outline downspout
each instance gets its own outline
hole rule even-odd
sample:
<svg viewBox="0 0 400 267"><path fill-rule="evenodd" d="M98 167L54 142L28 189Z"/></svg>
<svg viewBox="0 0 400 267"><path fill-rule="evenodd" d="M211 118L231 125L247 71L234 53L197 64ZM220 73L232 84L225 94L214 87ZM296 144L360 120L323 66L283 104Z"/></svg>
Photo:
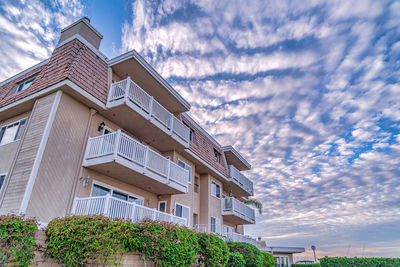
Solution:
<svg viewBox="0 0 400 267"><path fill-rule="evenodd" d="M82 178L83 169L82 164L88 140L89 133L91 128L92 120L94 116L97 112L94 108L90 108L90 114L85 134L84 141L81 151L78 164L76 170L77 170L75 174L74 184L71 191L67 206L67 215L70 214L70 213L76 193L80 182Z"/></svg>

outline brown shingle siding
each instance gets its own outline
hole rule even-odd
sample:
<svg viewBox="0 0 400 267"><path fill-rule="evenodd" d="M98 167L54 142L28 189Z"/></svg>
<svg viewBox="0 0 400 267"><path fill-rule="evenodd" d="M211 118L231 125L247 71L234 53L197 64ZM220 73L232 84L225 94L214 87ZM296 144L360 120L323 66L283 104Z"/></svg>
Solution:
<svg viewBox="0 0 400 267"><path fill-rule="evenodd" d="M0 107L5 106L42 90L50 86L60 82L66 79L70 80L105 104L107 96L108 71L106 62L100 58L80 41L76 39L55 49L53 52L49 62L45 65L35 69L28 73L0 87ZM37 77L30 87L16 94L9 95L8 92L13 88L21 81L37 73Z"/></svg>
<svg viewBox="0 0 400 267"><path fill-rule="evenodd" d="M194 125L188 120L183 116L182 117L183 121L192 129L193 129L195 137L194 142L190 142L189 149L194 153L213 167L224 175L228 177L229 176L228 171L226 160L224 154L220 148L220 147L215 145L213 141L212 141L198 129L196 125ZM221 154L221 163L217 162L214 155L214 148Z"/></svg>

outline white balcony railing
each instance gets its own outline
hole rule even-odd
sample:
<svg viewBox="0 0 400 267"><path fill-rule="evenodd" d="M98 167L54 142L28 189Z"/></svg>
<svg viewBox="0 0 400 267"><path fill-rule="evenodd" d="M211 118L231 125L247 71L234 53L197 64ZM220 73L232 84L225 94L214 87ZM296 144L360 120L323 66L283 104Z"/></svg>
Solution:
<svg viewBox="0 0 400 267"><path fill-rule="evenodd" d="M128 77L127 79L111 84L108 96L108 104L122 99L129 100L150 116L157 120L159 123L169 131L176 134L180 138L187 143L189 143L190 135L190 129L165 108L157 101L150 95Z"/></svg>
<svg viewBox="0 0 400 267"><path fill-rule="evenodd" d="M233 165L229 165L230 179L231 177L232 181L238 185L251 195L253 195L253 183L245 176L235 167Z"/></svg>
<svg viewBox="0 0 400 267"><path fill-rule="evenodd" d="M71 213L74 215L103 215L115 219L117 218L127 220L134 222L139 222L145 219L150 219L156 221L162 221L169 222L183 226L187 226L186 218L178 217L168 213L163 212L140 205L133 202L130 202L106 195L106 196L75 198Z"/></svg>
<svg viewBox="0 0 400 267"><path fill-rule="evenodd" d="M233 197L228 197L230 198L223 198L222 201L222 215L234 215L239 217L249 222L254 223L255 223L255 213L254 209L253 209L242 202L238 200Z"/></svg>
<svg viewBox="0 0 400 267"><path fill-rule="evenodd" d="M163 156L124 133L119 130L118 131L104 135L89 138L85 154L85 166L92 159L104 157L110 155L119 156L144 168L157 174L165 179L165 183L175 183L184 187L187 192L189 177L189 171L185 169Z"/></svg>
<svg viewBox="0 0 400 267"><path fill-rule="evenodd" d="M225 239L227 241L235 242L248 243L254 245L255 247L257 243L256 239L249 236L247 236L240 234L232 232L230 233L224 233Z"/></svg>

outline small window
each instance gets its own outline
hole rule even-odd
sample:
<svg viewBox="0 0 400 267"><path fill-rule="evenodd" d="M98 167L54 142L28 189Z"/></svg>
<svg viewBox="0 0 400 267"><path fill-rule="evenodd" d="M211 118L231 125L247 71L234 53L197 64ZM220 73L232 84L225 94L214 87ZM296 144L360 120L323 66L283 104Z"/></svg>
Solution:
<svg viewBox="0 0 400 267"><path fill-rule="evenodd" d="M214 150L214 154L216 162L221 163L221 153L219 153L215 148Z"/></svg>
<svg viewBox="0 0 400 267"><path fill-rule="evenodd" d="M167 202L165 201L160 201L158 204L158 210L162 212L166 212L166 210Z"/></svg>
<svg viewBox="0 0 400 267"><path fill-rule="evenodd" d="M197 177L195 177L194 188L194 192L199 193L199 178Z"/></svg>
<svg viewBox="0 0 400 267"><path fill-rule="evenodd" d="M192 167L184 162L180 160L178 160L178 165L183 168L189 171L189 181L187 182L191 183L192 179Z"/></svg>
<svg viewBox="0 0 400 267"><path fill-rule="evenodd" d="M4 184L6 178L6 174L0 174L0 193L3 187L3 183Z"/></svg>
<svg viewBox="0 0 400 267"><path fill-rule="evenodd" d="M16 91L17 93L26 89L32 84L35 78L35 77L28 79L24 81L19 84L17 89Z"/></svg>
<svg viewBox="0 0 400 267"><path fill-rule="evenodd" d="M221 194L220 185L213 181L211 181L211 195L216 197L219 198L221 197Z"/></svg>
<svg viewBox="0 0 400 267"><path fill-rule="evenodd" d="M25 127L26 119L22 119L22 120L3 126L0 130L0 145L3 145L20 139L23 131Z"/></svg>
<svg viewBox="0 0 400 267"><path fill-rule="evenodd" d="M195 133L193 129L185 123L184 123L190 130L189 138L190 142L195 142Z"/></svg>
<svg viewBox="0 0 400 267"><path fill-rule="evenodd" d="M190 215L190 211L189 207L181 205L182 204L176 203L175 204L175 216L177 216L182 218L186 218L186 222L188 226L189 225Z"/></svg>
<svg viewBox="0 0 400 267"><path fill-rule="evenodd" d="M216 217L211 217L211 225L210 229L211 233L213 233L220 234L221 232L221 223L220 219L214 218Z"/></svg>

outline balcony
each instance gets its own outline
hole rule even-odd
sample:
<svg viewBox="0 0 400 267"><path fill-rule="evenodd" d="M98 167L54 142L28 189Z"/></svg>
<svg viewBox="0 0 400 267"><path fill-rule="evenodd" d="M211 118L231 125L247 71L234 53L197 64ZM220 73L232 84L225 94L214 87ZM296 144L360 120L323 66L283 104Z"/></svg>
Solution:
<svg viewBox="0 0 400 267"><path fill-rule="evenodd" d="M183 226L187 226L186 218L178 217L168 213L163 212L140 205L133 202L130 202L106 195L107 196L75 198L71 213L74 215L84 216L85 215L103 215L115 219L117 218L127 220L134 222L139 222L145 219L150 219L156 221L162 221L174 223Z"/></svg>
<svg viewBox="0 0 400 267"><path fill-rule="evenodd" d="M107 103L107 110L102 112L103 115L123 128L133 133L146 142L163 151L172 150L178 147L189 148L190 129L177 118L150 95L128 77L127 79L111 84L109 91Z"/></svg>
<svg viewBox="0 0 400 267"><path fill-rule="evenodd" d="M233 193L234 194L241 197L253 196L253 183L245 176L235 167L233 165L229 165L229 169L231 185L230 186Z"/></svg>
<svg viewBox="0 0 400 267"><path fill-rule="evenodd" d="M254 209L251 208L242 202L238 200L233 197L228 197L230 198L223 198L222 201L222 213L224 220L228 221L235 224L254 224L255 222L255 213Z"/></svg>
<svg viewBox="0 0 400 267"><path fill-rule="evenodd" d="M120 180L156 194L167 194L186 193L188 188L188 181L189 175L188 171L146 146L119 130L115 132L95 137L89 138L84 158L83 166Z"/></svg>
<svg viewBox="0 0 400 267"><path fill-rule="evenodd" d="M225 236L225 241L236 242L246 243L251 244L255 246L257 245L257 240L249 236L242 235L237 233L232 232L230 233L226 233L222 234Z"/></svg>

